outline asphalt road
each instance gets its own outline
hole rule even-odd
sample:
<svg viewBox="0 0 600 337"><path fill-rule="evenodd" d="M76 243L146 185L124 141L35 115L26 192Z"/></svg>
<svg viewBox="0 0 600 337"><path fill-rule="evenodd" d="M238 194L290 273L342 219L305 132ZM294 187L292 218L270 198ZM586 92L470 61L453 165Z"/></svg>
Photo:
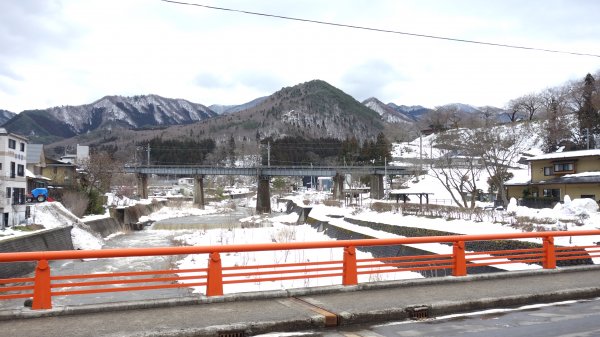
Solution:
<svg viewBox="0 0 600 337"><path fill-rule="evenodd" d="M376 337L380 336L393 337L494 337L533 337L537 336L552 337L593 337L600 336L600 299L573 302L561 302L550 305L536 306L528 306L515 309L498 309L466 314L455 315L420 321L410 321L394 322L381 325L372 325L350 326L335 330L307 331L286 335L289 337L293 336L314 337Z"/></svg>

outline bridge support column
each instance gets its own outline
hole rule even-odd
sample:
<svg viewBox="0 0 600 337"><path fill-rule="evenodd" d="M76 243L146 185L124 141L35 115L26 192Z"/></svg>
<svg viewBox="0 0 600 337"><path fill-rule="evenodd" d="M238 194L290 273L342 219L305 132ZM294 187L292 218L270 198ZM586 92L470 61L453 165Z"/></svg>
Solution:
<svg viewBox="0 0 600 337"><path fill-rule="evenodd" d="M204 179L204 175L200 175L195 177L194 186L194 198L193 203L199 206L200 209L204 209L205 202L204 201L204 189L203 191L204 185L203 181Z"/></svg>
<svg viewBox="0 0 600 337"><path fill-rule="evenodd" d="M370 194L371 199L382 199L384 196L383 175L371 175L371 179Z"/></svg>
<svg viewBox="0 0 600 337"><path fill-rule="evenodd" d="M139 195L141 199L148 199L148 176L149 175L141 173L137 175L138 185L137 183L138 195Z"/></svg>
<svg viewBox="0 0 600 337"><path fill-rule="evenodd" d="M258 182L257 199L256 209L257 213L271 213L270 194L270 176L259 176Z"/></svg>
<svg viewBox="0 0 600 337"><path fill-rule="evenodd" d="M336 174L333 178L333 195L334 199L340 200L343 196L343 192L344 180L345 179L344 175L342 175L338 173L336 173Z"/></svg>

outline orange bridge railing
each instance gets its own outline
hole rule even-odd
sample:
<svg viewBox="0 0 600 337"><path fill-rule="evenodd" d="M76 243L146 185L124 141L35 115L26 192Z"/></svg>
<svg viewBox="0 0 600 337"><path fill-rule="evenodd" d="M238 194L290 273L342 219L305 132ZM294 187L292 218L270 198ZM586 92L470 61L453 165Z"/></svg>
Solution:
<svg viewBox="0 0 600 337"><path fill-rule="evenodd" d="M0 253L0 263L23 262L36 262L35 276L0 279L0 300L33 298L32 309L51 309L52 297L99 293L140 291L153 289L186 288L193 286L204 286L206 296L222 296L224 284L248 283L329 277L340 277L340 283L345 286L356 285L360 274L371 274L448 269L452 271L452 276L465 276L470 268L515 263L539 264L547 269L556 269L557 261L570 260L590 260L600 256L600 245L559 247L554 245L555 237L600 236L600 230L583 230L524 233L468 235L329 241L225 245L91 250ZM190 254L207 254L208 268L158 270L87 274L52 275L49 262L57 260L153 256L172 256ZM222 266L220 253L313 249L334 248L343 249L343 260L260 265ZM452 245L452 253L423 255L379 257L368 259L356 259L356 247L388 246L439 243ZM543 244L536 248L467 252L465 248L466 243L480 241L533 239L540 239Z"/></svg>

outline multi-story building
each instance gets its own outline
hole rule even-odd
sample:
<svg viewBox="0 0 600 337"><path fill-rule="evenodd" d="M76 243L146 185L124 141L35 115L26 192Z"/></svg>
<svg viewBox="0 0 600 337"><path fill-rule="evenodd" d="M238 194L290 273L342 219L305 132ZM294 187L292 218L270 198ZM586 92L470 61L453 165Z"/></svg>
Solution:
<svg viewBox="0 0 600 337"><path fill-rule="evenodd" d="M545 154L529 158L530 174L530 180L506 185L509 197L521 198L525 197L546 199L558 201L564 201L564 196L568 195L572 198L590 198L598 201L600 197L600 149L585 150Z"/></svg>
<svg viewBox="0 0 600 337"><path fill-rule="evenodd" d="M5 128L0 128L0 212L1 216L0 223L0 228L3 229L7 226L13 226L18 224L24 222L28 215L28 206L25 206L27 182L25 171L27 155L26 154L28 139L19 135L7 132Z"/></svg>

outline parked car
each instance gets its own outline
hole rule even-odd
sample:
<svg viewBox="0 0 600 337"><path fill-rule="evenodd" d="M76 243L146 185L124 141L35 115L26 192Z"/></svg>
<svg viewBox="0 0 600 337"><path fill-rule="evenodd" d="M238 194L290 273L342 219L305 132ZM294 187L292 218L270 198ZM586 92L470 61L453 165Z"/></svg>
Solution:
<svg viewBox="0 0 600 337"><path fill-rule="evenodd" d="M27 197L27 202L43 202L47 200L48 198L48 189L46 188L36 188L31 191L31 192Z"/></svg>

